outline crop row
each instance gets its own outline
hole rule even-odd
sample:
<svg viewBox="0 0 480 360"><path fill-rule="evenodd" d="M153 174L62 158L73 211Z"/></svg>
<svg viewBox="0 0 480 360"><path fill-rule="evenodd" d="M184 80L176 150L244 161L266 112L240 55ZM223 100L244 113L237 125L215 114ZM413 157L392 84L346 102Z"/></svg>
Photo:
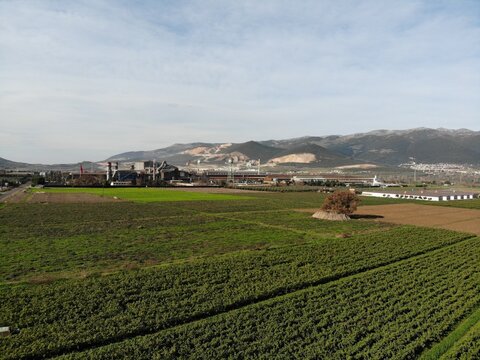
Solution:
<svg viewBox="0 0 480 360"><path fill-rule="evenodd" d="M96 359L133 358L137 359L218 358L240 359L249 358L267 359L278 358L316 359L320 358L339 359L353 358L364 359L409 359L416 358L433 343L437 342L480 303L480 270L478 266L480 259L480 244L478 240L467 241L439 251L351 277L259 303L203 320L82 352L67 354L62 359L92 358Z"/></svg>
<svg viewBox="0 0 480 360"><path fill-rule="evenodd" d="M123 273L80 281L63 281L41 286L5 286L0 293L0 323L20 328L20 333L0 343L0 353L7 354L5 358L26 358L57 354L104 344L133 336L150 333L206 317L307 287L324 283L426 252L467 239L469 235L447 231L417 228L405 226L386 231L343 239L327 240L313 244L244 252L181 264Z"/></svg>
<svg viewBox="0 0 480 360"><path fill-rule="evenodd" d="M440 358L443 360L450 360L459 359L463 360L478 359L480 358L480 321L473 328L453 346L445 355Z"/></svg>

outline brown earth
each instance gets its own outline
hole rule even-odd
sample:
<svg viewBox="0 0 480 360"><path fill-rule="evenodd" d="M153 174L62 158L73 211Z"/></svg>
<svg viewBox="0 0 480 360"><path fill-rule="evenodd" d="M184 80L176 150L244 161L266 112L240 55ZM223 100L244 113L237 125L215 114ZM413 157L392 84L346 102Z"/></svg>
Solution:
<svg viewBox="0 0 480 360"><path fill-rule="evenodd" d="M473 233L480 236L480 210L437 206L433 206L414 204L394 204L390 205L384 205L362 206L356 211L356 215L375 218L375 221L380 221L398 224L405 224L446 229L464 232Z"/></svg>
<svg viewBox="0 0 480 360"><path fill-rule="evenodd" d="M16 203L23 202L25 198L26 200L27 195L25 191L24 190L16 192L15 193L9 196L5 199L4 198L3 202L8 203Z"/></svg>
<svg viewBox="0 0 480 360"><path fill-rule="evenodd" d="M355 218L370 219L377 221L396 224L421 226L446 229L480 235L480 210L437 206L410 204L373 205L371 206L362 206L358 208L354 215L350 217ZM310 213L315 213L319 209L296 209L296 211Z"/></svg>

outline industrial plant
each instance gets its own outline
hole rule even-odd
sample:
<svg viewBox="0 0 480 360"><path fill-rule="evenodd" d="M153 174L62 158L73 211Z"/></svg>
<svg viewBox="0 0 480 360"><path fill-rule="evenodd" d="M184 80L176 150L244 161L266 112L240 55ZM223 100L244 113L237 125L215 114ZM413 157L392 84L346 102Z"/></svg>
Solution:
<svg viewBox="0 0 480 360"><path fill-rule="evenodd" d="M285 186L292 185L358 186L376 186L380 184L375 177L363 176L354 176L336 173L332 174L300 174L296 172L288 173L273 173L263 172L258 169L237 170L231 166L217 170L188 170L181 169L164 161L149 160L130 163L106 162L104 171L85 171L81 165L79 171L62 172L58 171L48 171L39 173L44 179L45 186L109 186L113 187L168 186L223 186L229 184L239 186L281 185Z"/></svg>

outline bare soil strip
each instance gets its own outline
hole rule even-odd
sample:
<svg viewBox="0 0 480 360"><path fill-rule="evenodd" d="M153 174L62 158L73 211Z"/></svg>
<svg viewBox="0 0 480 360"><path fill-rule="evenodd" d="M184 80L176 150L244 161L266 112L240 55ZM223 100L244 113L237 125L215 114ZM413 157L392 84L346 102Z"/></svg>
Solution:
<svg viewBox="0 0 480 360"><path fill-rule="evenodd" d="M91 194L79 193L46 193L38 192L29 194L30 196L25 202L32 203L44 203L67 204L75 203L86 204L92 204L108 202L117 202L123 200L115 199L109 196L100 196Z"/></svg>
<svg viewBox="0 0 480 360"><path fill-rule="evenodd" d="M3 193L0 194L0 202L16 202L19 200L23 199L25 196L25 192L27 188L29 185L29 183L27 183Z"/></svg>

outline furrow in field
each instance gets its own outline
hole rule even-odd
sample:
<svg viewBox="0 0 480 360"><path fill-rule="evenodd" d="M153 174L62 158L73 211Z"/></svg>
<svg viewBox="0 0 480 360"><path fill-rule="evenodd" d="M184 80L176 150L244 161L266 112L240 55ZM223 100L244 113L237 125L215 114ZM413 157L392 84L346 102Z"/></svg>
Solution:
<svg viewBox="0 0 480 360"><path fill-rule="evenodd" d="M461 322L444 338L430 349L424 352L419 360L447 359L462 358L463 355L469 354L469 358L473 358L474 349L469 344L472 338L477 337L478 341L480 341L480 307L474 310L473 313ZM480 347L477 346L477 355L480 354Z"/></svg>

